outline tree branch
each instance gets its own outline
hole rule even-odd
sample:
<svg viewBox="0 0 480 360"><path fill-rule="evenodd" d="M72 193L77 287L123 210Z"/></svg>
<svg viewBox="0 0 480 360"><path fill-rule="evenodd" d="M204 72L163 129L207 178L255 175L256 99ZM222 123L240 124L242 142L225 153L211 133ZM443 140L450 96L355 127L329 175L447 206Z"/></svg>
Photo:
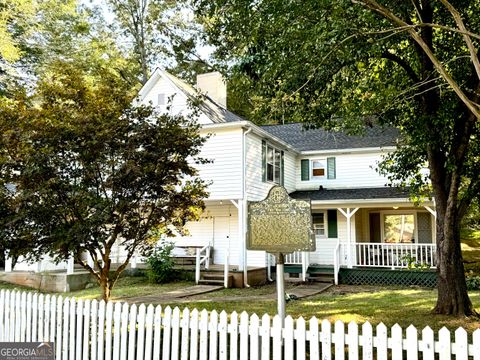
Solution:
<svg viewBox="0 0 480 360"><path fill-rule="evenodd" d="M421 36L410 26L403 20L395 15L391 11L374 0L352 0L353 3L357 3L366 7L376 12L389 20L398 26L405 27L406 31L421 48L430 60L436 69L470 111L474 114L477 119L480 119L480 111L476 105L471 102L471 101L458 84L448 72Z"/></svg>
<svg viewBox="0 0 480 360"><path fill-rule="evenodd" d="M467 30L460 14L447 0L440 0L449 11L452 15L458 27L462 32L464 40L469 50L471 59L473 63L479 80L480 80L480 63L477 54L476 50L471 39L470 35L467 34Z"/></svg>
<svg viewBox="0 0 480 360"><path fill-rule="evenodd" d="M418 83L420 80L419 78L413 69L405 60L394 54L388 51L386 51L382 54L382 58L384 58L392 61L396 63L400 66L405 70L407 74L414 83Z"/></svg>

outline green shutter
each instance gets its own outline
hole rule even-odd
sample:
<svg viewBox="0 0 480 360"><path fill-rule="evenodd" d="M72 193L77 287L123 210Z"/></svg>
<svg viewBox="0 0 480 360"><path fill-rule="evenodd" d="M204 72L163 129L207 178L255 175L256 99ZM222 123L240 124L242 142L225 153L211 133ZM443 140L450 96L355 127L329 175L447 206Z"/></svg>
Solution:
<svg viewBox="0 0 480 360"><path fill-rule="evenodd" d="M301 180L304 181L308 181L310 178L310 173L309 175L310 169L310 160L306 159L302 159L301 162Z"/></svg>
<svg viewBox="0 0 480 360"><path fill-rule="evenodd" d="M281 155L280 172L280 185L283 186L284 186L284 151L281 151Z"/></svg>
<svg viewBox="0 0 480 360"><path fill-rule="evenodd" d="M335 179L336 177L336 164L335 157L328 157L327 160L327 178L330 179Z"/></svg>
<svg viewBox="0 0 480 360"><path fill-rule="evenodd" d="M264 140L262 140L262 181L265 182L266 182L266 159L267 153L266 146L267 148L266 141Z"/></svg>
<svg viewBox="0 0 480 360"><path fill-rule="evenodd" d="M328 238L337 238L338 236L337 217L337 210L329 210L327 211L328 231Z"/></svg>

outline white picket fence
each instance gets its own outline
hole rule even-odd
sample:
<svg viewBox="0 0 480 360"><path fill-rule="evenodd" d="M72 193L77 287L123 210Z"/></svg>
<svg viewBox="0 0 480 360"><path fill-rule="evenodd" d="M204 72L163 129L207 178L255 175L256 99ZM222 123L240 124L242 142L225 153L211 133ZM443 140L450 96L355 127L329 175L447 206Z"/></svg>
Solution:
<svg viewBox="0 0 480 360"><path fill-rule="evenodd" d="M55 341L56 359L70 360L89 359L101 360L154 359L229 360L242 359L302 359L343 360L347 358L353 360L388 360L418 360L420 356L424 360L469 359L480 360L480 329L475 331L469 343L467 331L459 327L453 335L444 327L436 334L428 326L419 333L415 327L409 326L405 332L397 324L389 330L384 324L377 325L376 332L368 322L359 327L354 321L348 324L338 321L333 325L327 320L320 322L314 317L307 322L303 318L293 319L287 316L283 330L280 317L253 315L221 312L193 311L141 305L133 305L100 301L78 300L47 295L0 290L0 341Z"/></svg>

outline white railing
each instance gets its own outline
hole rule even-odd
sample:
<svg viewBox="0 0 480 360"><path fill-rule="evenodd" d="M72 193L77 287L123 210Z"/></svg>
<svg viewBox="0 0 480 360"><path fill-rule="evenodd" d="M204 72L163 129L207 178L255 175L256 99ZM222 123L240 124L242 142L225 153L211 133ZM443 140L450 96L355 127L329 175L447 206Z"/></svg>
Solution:
<svg viewBox="0 0 480 360"><path fill-rule="evenodd" d="M290 265L301 265L302 267L302 281L306 281L307 269L308 271L309 263L309 253L307 252L301 252L298 251L285 255L285 264Z"/></svg>
<svg viewBox="0 0 480 360"><path fill-rule="evenodd" d="M299 265L302 264L302 252L297 251L286 255L285 254L284 262L285 264L289 264L291 265L295 264Z"/></svg>
<svg viewBox="0 0 480 360"><path fill-rule="evenodd" d="M157 306L84 300L21 292L0 290L0 342L54 342L55 359L155 360L164 359L218 360L259 359L330 359L395 360L440 359L475 360L480 358L480 329L475 330L471 336L462 327L453 332L445 328L435 332L428 326L420 330L411 325L404 330L397 324L388 329L383 323L374 327L367 322L359 326L353 321L347 324L337 321L333 324L326 320L320 321L314 317L308 320L286 316L283 327L279 315L272 317L266 314L259 318L256 314L201 311Z"/></svg>
<svg viewBox="0 0 480 360"><path fill-rule="evenodd" d="M337 255L339 259L339 265L348 265L360 267L366 267L401 268L436 268L436 244L397 243L355 243L350 245L350 252L348 250L349 245L345 243L341 243ZM344 255L349 253L351 254L350 262L347 256Z"/></svg>
<svg viewBox="0 0 480 360"><path fill-rule="evenodd" d="M196 256L195 278L196 284L198 284L200 280L200 273L201 265L203 264L206 270L207 269L209 268L210 260L210 255L211 245L210 243L199 249L197 247Z"/></svg>

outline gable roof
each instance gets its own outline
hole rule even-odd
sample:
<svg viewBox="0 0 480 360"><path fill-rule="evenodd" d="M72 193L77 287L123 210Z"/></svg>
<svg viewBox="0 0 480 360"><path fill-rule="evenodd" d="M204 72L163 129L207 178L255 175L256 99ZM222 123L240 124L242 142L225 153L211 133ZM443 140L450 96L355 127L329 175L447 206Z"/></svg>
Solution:
<svg viewBox="0 0 480 360"><path fill-rule="evenodd" d="M283 125L267 125L260 128L290 144L295 148L300 151L329 150L364 148L370 148L391 146L395 146L400 135L398 129L383 127L376 125L365 129L364 135L348 135L342 132L329 131L322 129L305 129L301 123L292 123Z"/></svg>
<svg viewBox="0 0 480 360"><path fill-rule="evenodd" d="M196 89L187 83L162 69L157 68L147 82L142 88L139 93L142 96L150 91L154 84L161 78L165 79L189 100L196 102L199 96L199 94ZM199 109L203 113L214 123L221 123L243 121L245 120L229 111L209 97L205 95L203 95L199 105Z"/></svg>

